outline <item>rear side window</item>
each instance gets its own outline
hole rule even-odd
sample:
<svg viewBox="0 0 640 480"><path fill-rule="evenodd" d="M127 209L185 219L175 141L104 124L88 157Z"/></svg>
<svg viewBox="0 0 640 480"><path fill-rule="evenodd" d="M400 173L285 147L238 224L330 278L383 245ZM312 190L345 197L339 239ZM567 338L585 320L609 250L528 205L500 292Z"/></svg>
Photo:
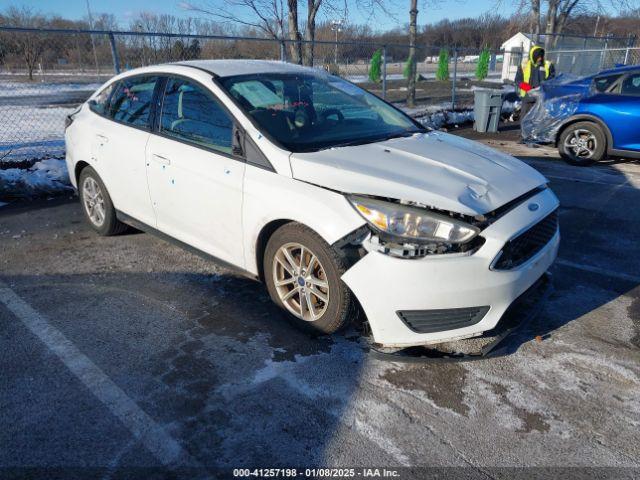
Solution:
<svg viewBox="0 0 640 480"><path fill-rule="evenodd" d="M183 79L175 78L170 78L166 84L160 121L160 130L164 134L209 148L230 154L232 149L232 142L233 122L226 112L208 91L196 84Z"/></svg>
<svg viewBox="0 0 640 480"><path fill-rule="evenodd" d="M136 126L143 127L148 127L149 117L151 110L153 95L155 87L159 77L148 77L137 77L124 79L119 82L109 104L109 109L108 116L117 121Z"/></svg>
<svg viewBox="0 0 640 480"><path fill-rule="evenodd" d="M624 79L621 86L621 94L626 95L640 96L640 73L636 74L633 74Z"/></svg>
<svg viewBox="0 0 640 480"><path fill-rule="evenodd" d="M594 78L594 87L595 91L601 93L606 91L621 75L609 75L609 76Z"/></svg>

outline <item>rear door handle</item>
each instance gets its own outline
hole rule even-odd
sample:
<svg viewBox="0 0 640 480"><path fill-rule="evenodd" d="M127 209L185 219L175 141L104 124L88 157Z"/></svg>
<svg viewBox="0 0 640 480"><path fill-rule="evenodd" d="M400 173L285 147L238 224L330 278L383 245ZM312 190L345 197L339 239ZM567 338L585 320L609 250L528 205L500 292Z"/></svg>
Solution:
<svg viewBox="0 0 640 480"><path fill-rule="evenodd" d="M103 143L107 143L109 141L108 137L105 136L100 134L96 134L96 138L101 142Z"/></svg>
<svg viewBox="0 0 640 480"><path fill-rule="evenodd" d="M170 159L164 156L156 154L153 154L152 157L155 162L160 164L163 165L170 165L171 163Z"/></svg>

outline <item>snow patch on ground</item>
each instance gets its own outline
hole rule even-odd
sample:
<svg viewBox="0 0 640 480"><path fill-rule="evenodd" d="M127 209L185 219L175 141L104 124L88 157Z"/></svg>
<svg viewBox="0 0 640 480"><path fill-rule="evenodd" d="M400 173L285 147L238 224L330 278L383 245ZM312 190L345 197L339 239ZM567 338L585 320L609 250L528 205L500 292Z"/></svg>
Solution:
<svg viewBox="0 0 640 480"><path fill-rule="evenodd" d="M36 196L46 194L53 194L71 190L69 178L65 161L61 159L46 159L36 162L30 169L9 168L11 169L0 170L0 198L4 197L23 196Z"/></svg>
<svg viewBox="0 0 640 480"><path fill-rule="evenodd" d="M504 93L511 93L516 92L516 90L514 85L506 84L501 84L501 85L494 87L490 88L492 90L500 90ZM485 90L489 88L484 87L476 85L472 85L470 88L471 91L480 90Z"/></svg>
<svg viewBox="0 0 640 480"><path fill-rule="evenodd" d="M464 105L452 111L450 104L439 104L412 108L400 107L404 112L413 117L425 126L430 128L437 129L448 127L452 127L467 123L472 123L474 119L473 105ZM504 101L502 108L502 113L507 114L512 113L519 104L519 102L514 102Z"/></svg>
<svg viewBox="0 0 640 480"><path fill-rule="evenodd" d="M32 83L20 82L2 81L2 89L0 89L0 97L33 96L58 95L62 93L82 91L94 91L103 84L99 83L55 83L51 82L43 83Z"/></svg>
<svg viewBox="0 0 640 480"><path fill-rule="evenodd" d="M466 123L473 122L474 118L474 114L472 110L466 110L462 111L445 111L429 114L419 118L418 119L424 126L437 129L447 126L454 126Z"/></svg>

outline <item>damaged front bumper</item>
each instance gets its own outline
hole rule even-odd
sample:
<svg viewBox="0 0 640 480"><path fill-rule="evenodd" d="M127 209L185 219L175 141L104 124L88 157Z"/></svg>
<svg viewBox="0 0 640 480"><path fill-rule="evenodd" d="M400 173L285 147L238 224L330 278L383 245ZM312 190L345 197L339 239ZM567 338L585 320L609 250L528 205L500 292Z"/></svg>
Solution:
<svg viewBox="0 0 640 480"><path fill-rule="evenodd" d="M557 255L560 235L557 230L548 242L525 262L512 269L498 270L493 268L508 241L527 231L558 208L558 200L551 190L546 189L514 208L482 232L485 242L474 254L455 254L433 255L418 259L402 259L371 251L346 271L342 278L356 296L366 315L374 343L385 348L401 348L430 345L476 337L494 329L511 304L547 272Z"/></svg>
<svg viewBox="0 0 640 480"><path fill-rule="evenodd" d="M423 347L409 347L401 349L391 350L381 348L374 343L370 344L369 351L372 356L381 360L412 363L472 361L506 355L515 352L520 344L516 339L538 315L542 309L553 289L550 273L546 273L526 291L511 304L494 329L484 333L481 337L475 338L480 341L485 340L477 350L466 350L467 345L445 344L439 344L435 348ZM465 340L461 340L456 344L464 344Z"/></svg>

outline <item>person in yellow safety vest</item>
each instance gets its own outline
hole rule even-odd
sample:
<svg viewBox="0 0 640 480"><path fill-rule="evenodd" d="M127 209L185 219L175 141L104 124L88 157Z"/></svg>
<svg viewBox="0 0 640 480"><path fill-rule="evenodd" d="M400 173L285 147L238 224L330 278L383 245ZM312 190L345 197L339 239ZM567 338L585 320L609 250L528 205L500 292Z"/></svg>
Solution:
<svg viewBox="0 0 640 480"><path fill-rule="evenodd" d="M547 80L555 77L555 68L552 62L545 60L545 52L544 48L535 45L531 47L528 60L522 63L518 68L515 79L515 83L519 90L519 95L522 100L520 112L520 121L522 121L533 106L536 101L535 97L528 95L529 91L538 87Z"/></svg>
<svg viewBox="0 0 640 480"><path fill-rule="evenodd" d="M519 66L515 78L515 82L519 89L520 96L524 98L529 90L539 87L544 81L555 77L555 68L552 62L545 60L545 51L543 47L533 45L530 50L528 59Z"/></svg>

